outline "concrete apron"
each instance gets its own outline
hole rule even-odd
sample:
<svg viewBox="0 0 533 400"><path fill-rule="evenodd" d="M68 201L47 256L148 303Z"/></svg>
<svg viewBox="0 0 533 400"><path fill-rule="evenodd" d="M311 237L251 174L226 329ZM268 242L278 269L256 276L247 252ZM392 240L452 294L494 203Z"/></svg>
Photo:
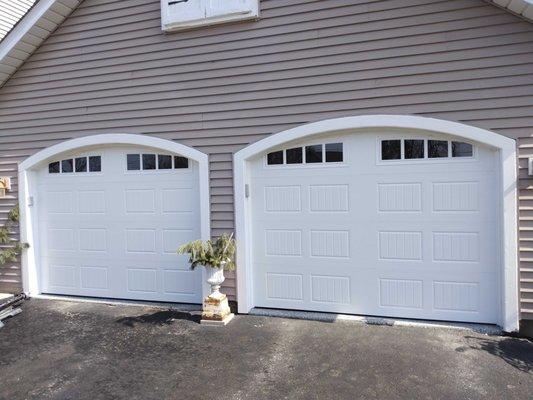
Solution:
<svg viewBox="0 0 533 400"><path fill-rule="evenodd" d="M490 335L499 335L503 334L503 330L499 327L495 325L467 323L459 323L440 321L417 320L364 316L343 314L287 310L277 309L254 308L250 311L250 315L297 319L320 321L331 323L340 322L346 322L361 323L371 325L402 326L412 326L426 328L442 328L462 330L467 330ZM37 295L33 298L78 302L86 302L115 305L144 306L189 312L193 315L202 315L202 304L196 304L170 303L127 300L120 300L70 296L50 295Z"/></svg>
<svg viewBox="0 0 533 400"><path fill-rule="evenodd" d="M84 302L101 304L116 305L138 306L143 307L152 307L156 308L177 310L178 311L191 312L191 314L201 314L202 308L202 304L175 303L157 302L130 300L124 300L100 298L84 297L60 295L51 295L41 294L32 296L32 298L50 300L55 300L75 302Z"/></svg>
<svg viewBox="0 0 533 400"><path fill-rule="evenodd" d="M372 325L399 326L411 326L425 328L442 328L449 329L466 330L489 335L501 335L504 333L502 329L496 325L486 324L465 323L441 321L417 320L380 317L354 315L330 313L287 310L259 308L253 308L250 312L251 315L298 319L322 321L330 323L343 322L351 322Z"/></svg>

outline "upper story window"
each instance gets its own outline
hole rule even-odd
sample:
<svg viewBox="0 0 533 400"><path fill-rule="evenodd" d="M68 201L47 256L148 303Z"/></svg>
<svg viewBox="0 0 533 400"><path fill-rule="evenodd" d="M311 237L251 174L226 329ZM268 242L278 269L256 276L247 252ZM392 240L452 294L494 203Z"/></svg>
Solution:
<svg viewBox="0 0 533 400"><path fill-rule="evenodd" d="M286 164L290 165L307 164L334 163L339 163L344 161L343 143L327 143L325 144L316 144L299 147L290 148L283 150L275 151L267 154L266 159L267 165L281 165Z"/></svg>
<svg viewBox="0 0 533 400"><path fill-rule="evenodd" d="M183 169L189 168L189 162L188 158L180 156L175 156L160 154L126 154L126 167L128 171L149 170L160 170Z"/></svg>
<svg viewBox="0 0 533 400"><path fill-rule="evenodd" d="M66 159L59 161L52 162L48 164L48 172L51 174L61 173L62 174L78 173L91 172L101 172L102 165L101 164L101 156L86 156L80 157Z"/></svg>
<svg viewBox="0 0 533 400"><path fill-rule="evenodd" d="M414 160L435 159L456 158L473 157L474 153L474 148L472 144L464 142L443 140L426 139L393 139L389 140L381 140L380 145L381 161L398 160Z"/></svg>
<svg viewBox="0 0 533 400"><path fill-rule="evenodd" d="M232 21L255 19L259 17L259 0L161 0L162 29L165 31L171 31Z"/></svg>

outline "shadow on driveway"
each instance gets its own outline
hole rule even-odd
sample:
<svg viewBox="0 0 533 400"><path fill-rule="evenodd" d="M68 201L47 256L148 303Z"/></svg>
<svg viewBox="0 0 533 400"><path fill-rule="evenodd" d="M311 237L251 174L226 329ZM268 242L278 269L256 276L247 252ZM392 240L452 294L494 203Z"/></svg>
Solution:
<svg viewBox="0 0 533 400"><path fill-rule="evenodd" d="M467 347L463 346L454 349L458 352L463 352L468 349L487 352L505 361L506 363L523 372L529 373L533 373L533 352L529 350L528 345L529 342L525 339L520 340L515 338L507 338L502 340L496 341L492 339L486 339L478 337L466 336L465 339L470 339L475 340L476 344Z"/></svg>
<svg viewBox="0 0 533 400"><path fill-rule="evenodd" d="M194 322L199 324L201 319L201 315L193 315L187 312L182 312L174 310L168 310L164 311L160 311L150 314L144 314L139 316L125 317L121 318L115 321L126 326L133 327L137 324L148 324L160 326L172 324L174 320L186 320Z"/></svg>

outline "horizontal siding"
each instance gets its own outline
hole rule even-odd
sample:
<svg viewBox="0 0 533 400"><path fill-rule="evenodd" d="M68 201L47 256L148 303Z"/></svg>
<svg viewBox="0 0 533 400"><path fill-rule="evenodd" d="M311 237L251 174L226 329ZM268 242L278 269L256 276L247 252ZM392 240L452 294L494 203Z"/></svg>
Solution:
<svg viewBox="0 0 533 400"><path fill-rule="evenodd" d="M159 0L85 0L0 91L0 171L14 177L17 163L41 149L67 139L101 133L118 132L139 133L173 140L196 148L210 155L211 216L213 236L234 229L232 153L273 133L321 119L368 114L414 114L467 123L518 139L522 158L533 150L533 25L480 0L262 0L261 20L168 34L160 32ZM533 228L533 184L525 172L526 158L520 159L520 239L522 316L533 318ZM0 270L0 281L7 287L19 287L20 273L17 264ZM235 299L235 275L229 274L225 290ZM14 199L0 200L0 216L4 215Z"/></svg>

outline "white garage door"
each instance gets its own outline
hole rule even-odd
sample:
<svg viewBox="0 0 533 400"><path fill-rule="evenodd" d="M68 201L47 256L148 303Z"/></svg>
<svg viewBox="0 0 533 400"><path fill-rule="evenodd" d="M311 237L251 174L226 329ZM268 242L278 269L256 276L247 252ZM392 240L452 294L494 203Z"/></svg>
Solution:
<svg viewBox="0 0 533 400"><path fill-rule="evenodd" d="M324 137L311 142L291 143L252 162L250 185L252 208L253 272L255 304L259 307L299 309L411 318L495 323L500 312L499 273L500 249L498 210L498 182L497 152L488 148L437 135L388 131Z"/></svg>
<svg viewBox="0 0 533 400"><path fill-rule="evenodd" d="M201 302L201 273L190 271L186 258L175 253L180 244L200 237L198 166L194 161L147 148L131 147L106 147L61 157L51 162L38 172L38 194L37 199L40 261L39 266L43 293L179 302Z"/></svg>

